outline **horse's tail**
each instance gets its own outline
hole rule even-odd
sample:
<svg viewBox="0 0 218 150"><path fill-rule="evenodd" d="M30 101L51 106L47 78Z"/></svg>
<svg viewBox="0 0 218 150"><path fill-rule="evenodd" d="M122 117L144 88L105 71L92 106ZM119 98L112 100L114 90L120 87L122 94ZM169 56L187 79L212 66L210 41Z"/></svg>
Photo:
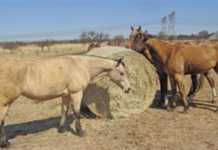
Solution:
<svg viewBox="0 0 218 150"><path fill-rule="evenodd" d="M218 75L218 46L217 44L214 48L216 53L216 67L215 65L214 70Z"/></svg>
<svg viewBox="0 0 218 150"><path fill-rule="evenodd" d="M214 68L214 70L218 75L218 62Z"/></svg>

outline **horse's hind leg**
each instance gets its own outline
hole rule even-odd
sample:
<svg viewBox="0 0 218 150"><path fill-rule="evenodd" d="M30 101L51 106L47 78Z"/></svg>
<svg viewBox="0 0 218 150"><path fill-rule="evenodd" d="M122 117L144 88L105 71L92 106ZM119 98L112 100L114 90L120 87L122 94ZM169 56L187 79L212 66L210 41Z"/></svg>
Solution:
<svg viewBox="0 0 218 150"><path fill-rule="evenodd" d="M84 136L84 132L85 133L83 129L82 128L80 120L80 110L81 104L83 93L82 91L76 93L74 94L69 95L71 96L71 99L73 103L72 102L73 106L73 109L76 121L75 119L75 127L76 131L79 136Z"/></svg>
<svg viewBox="0 0 218 150"><path fill-rule="evenodd" d="M212 97L211 102L213 103L216 101L214 100L217 95L215 87L215 82L210 71L204 74L207 79L212 90Z"/></svg>
<svg viewBox="0 0 218 150"><path fill-rule="evenodd" d="M4 125L5 121L4 121L7 114L7 113L9 106L7 105L0 105L0 119L1 123L0 128L0 147L7 147L9 144L5 131Z"/></svg>
<svg viewBox="0 0 218 150"><path fill-rule="evenodd" d="M189 107L187 100L187 93L185 85L185 80L184 75L179 74L175 74L174 76L176 83L177 84L179 89L179 93L180 93L184 108L184 112L188 112L187 111Z"/></svg>
<svg viewBox="0 0 218 150"><path fill-rule="evenodd" d="M188 94L188 98L189 96L192 100L192 97L196 96L195 95L196 90L198 85L198 79L196 78L198 78L196 74L192 74L191 76L191 80L192 84L190 90Z"/></svg>
<svg viewBox="0 0 218 150"><path fill-rule="evenodd" d="M177 90L176 83L173 77L170 76L170 81L172 93L172 97L170 99L170 104L172 107L173 108L177 107L176 106L176 102L177 98L176 93L177 95Z"/></svg>

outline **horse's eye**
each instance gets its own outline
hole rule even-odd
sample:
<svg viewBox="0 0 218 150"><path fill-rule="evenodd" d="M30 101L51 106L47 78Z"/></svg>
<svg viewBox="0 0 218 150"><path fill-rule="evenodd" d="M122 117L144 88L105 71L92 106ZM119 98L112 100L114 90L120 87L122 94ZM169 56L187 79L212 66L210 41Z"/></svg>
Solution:
<svg viewBox="0 0 218 150"><path fill-rule="evenodd" d="M139 33L136 37L136 39L140 39L141 37L141 35Z"/></svg>

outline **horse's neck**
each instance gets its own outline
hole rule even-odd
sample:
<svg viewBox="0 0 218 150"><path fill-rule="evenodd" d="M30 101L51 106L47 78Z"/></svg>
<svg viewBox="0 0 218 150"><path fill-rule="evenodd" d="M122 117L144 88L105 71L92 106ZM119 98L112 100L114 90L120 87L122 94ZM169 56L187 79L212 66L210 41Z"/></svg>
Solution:
<svg viewBox="0 0 218 150"><path fill-rule="evenodd" d="M165 64L167 62L168 58L170 55L170 53L171 49L172 49L170 44L160 40L156 39L151 39L151 40L147 42L151 47L151 49L154 49L151 51L155 52L155 56L156 54L159 60L160 60L162 64Z"/></svg>
<svg viewBox="0 0 218 150"><path fill-rule="evenodd" d="M95 80L100 78L106 75L107 75L107 74L115 65L114 61L112 60L105 59L101 58L92 58L87 60L88 68L91 80Z"/></svg>

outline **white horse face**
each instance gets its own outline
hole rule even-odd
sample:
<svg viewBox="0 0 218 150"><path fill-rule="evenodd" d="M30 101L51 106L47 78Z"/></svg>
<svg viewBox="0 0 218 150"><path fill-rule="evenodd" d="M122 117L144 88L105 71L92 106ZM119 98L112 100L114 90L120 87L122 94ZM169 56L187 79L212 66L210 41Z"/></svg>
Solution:
<svg viewBox="0 0 218 150"><path fill-rule="evenodd" d="M122 59L119 59L117 62L117 63L114 69L112 69L109 73L109 75L110 79L123 89L125 93L129 93L130 89L131 91L130 85L125 69L125 65Z"/></svg>

